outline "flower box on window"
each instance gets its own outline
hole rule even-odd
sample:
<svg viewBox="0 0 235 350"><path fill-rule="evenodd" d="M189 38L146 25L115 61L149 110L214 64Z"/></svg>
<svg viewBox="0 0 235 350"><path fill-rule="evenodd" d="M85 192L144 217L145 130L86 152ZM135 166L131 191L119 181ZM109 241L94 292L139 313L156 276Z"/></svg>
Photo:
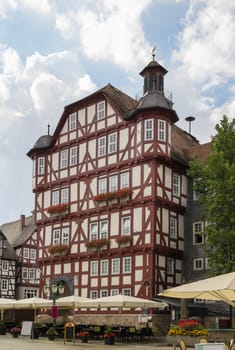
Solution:
<svg viewBox="0 0 235 350"><path fill-rule="evenodd" d="M116 199L122 199L130 196L132 192L132 190L128 188L124 188L116 191L103 193L99 194L93 197L96 202L109 201Z"/></svg>
<svg viewBox="0 0 235 350"><path fill-rule="evenodd" d="M132 241L132 237L128 235L123 235L116 237L116 239L115 239L118 244L120 245L128 243L130 243L131 245Z"/></svg>
<svg viewBox="0 0 235 350"><path fill-rule="evenodd" d="M92 240L86 243L86 247L89 248L100 249L106 246L109 247L110 243L108 239L104 238L100 239Z"/></svg>
<svg viewBox="0 0 235 350"><path fill-rule="evenodd" d="M63 214L67 212L69 207L67 203L62 203L64 204L59 204L51 206L50 206L47 208L47 212L52 215L59 214Z"/></svg>
<svg viewBox="0 0 235 350"><path fill-rule="evenodd" d="M68 253L69 249L68 245L54 245L49 247L48 248L48 252L52 255L54 256L65 255Z"/></svg>

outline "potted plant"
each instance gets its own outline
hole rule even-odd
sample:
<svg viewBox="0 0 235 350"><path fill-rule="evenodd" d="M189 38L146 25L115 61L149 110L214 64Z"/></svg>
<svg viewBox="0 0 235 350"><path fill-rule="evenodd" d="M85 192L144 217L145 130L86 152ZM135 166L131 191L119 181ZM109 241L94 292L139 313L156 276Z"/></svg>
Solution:
<svg viewBox="0 0 235 350"><path fill-rule="evenodd" d="M19 335L21 331L21 328L19 326L15 326L11 328L10 331L10 332L14 338L17 338Z"/></svg>
<svg viewBox="0 0 235 350"><path fill-rule="evenodd" d="M115 342L115 333L113 332L111 327L110 326L106 326L105 328L104 339L104 343L107 345L113 345Z"/></svg>
<svg viewBox="0 0 235 350"><path fill-rule="evenodd" d="M87 343L89 338L89 332L87 331L80 331L79 336L80 340L81 338L82 343Z"/></svg>
<svg viewBox="0 0 235 350"><path fill-rule="evenodd" d="M205 340L208 336L208 332L201 323L196 320L191 319L193 320L180 320L177 325L170 327L170 328L167 335L167 340L169 344L174 344L176 345L180 339L184 340L186 345L189 346L194 346L195 343L199 343L200 339L205 338Z"/></svg>
<svg viewBox="0 0 235 350"><path fill-rule="evenodd" d="M46 331L46 335L47 335L49 340L53 341L58 334L58 333L54 327L53 326L51 327Z"/></svg>
<svg viewBox="0 0 235 350"><path fill-rule="evenodd" d="M0 320L0 335L5 335L6 333L6 326L3 320Z"/></svg>

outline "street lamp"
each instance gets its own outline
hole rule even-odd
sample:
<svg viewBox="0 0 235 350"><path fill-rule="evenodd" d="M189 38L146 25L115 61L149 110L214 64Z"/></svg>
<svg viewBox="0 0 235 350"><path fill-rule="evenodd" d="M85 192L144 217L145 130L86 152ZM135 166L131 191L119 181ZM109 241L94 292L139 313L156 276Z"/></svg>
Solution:
<svg viewBox="0 0 235 350"><path fill-rule="evenodd" d="M62 296L64 293L64 286L61 284L58 285L53 283L51 286L47 284L44 287L44 291L48 298L51 296L53 301L52 312L51 312L53 320L53 326L57 325L56 324L56 319L58 315L58 310L56 305L56 301L57 295Z"/></svg>

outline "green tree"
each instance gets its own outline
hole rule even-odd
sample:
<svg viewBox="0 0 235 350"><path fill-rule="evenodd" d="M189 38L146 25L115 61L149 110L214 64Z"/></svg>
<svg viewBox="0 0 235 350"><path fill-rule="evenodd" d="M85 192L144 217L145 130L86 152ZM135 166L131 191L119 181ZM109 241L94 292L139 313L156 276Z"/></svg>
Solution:
<svg viewBox="0 0 235 350"><path fill-rule="evenodd" d="M207 160L203 163L197 158L190 162L188 174L194 178L194 185L203 209L205 223L206 223L203 234L205 235L205 249L206 253L209 258L210 270L213 275L235 271L235 119L229 122L227 117L223 115L223 119L216 126L216 135L212 137L210 154Z"/></svg>

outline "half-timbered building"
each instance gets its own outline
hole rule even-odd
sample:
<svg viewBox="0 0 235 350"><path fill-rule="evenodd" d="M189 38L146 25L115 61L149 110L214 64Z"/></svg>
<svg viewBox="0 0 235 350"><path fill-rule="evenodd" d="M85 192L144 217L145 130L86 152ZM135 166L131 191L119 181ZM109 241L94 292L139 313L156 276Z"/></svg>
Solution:
<svg viewBox="0 0 235 350"><path fill-rule="evenodd" d="M188 150L199 144L196 139L176 126L178 118L171 99L164 91L164 77L167 72L165 68L154 59L140 72L144 83L143 96L137 101L110 84L88 96L65 107L54 134L41 136L28 153L33 162L33 191L35 195L35 222L37 226L38 261L41 268L41 285L52 283L65 285L65 294L75 294L93 298L122 293L153 299L162 290L180 283L182 279L182 264L184 251L185 233L184 228L187 203L187 178Z"/></svg>

